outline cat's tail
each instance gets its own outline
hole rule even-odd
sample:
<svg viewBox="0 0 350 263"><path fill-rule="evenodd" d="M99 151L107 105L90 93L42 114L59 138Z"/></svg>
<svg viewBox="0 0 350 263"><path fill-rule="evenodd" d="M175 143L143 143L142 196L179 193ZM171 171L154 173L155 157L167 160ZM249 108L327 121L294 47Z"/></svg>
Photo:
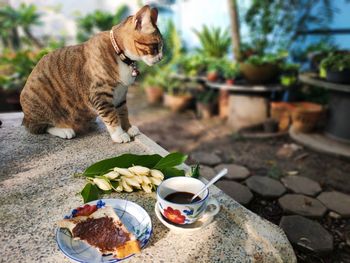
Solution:
<svg viewBox="0 0 350 263"><path fill-rule="evenodd" d="M46 133L46 131L49 125L44 123L36 123L29 120L24 116L22 123L30 133L37 134L41 134Z"/></svg>

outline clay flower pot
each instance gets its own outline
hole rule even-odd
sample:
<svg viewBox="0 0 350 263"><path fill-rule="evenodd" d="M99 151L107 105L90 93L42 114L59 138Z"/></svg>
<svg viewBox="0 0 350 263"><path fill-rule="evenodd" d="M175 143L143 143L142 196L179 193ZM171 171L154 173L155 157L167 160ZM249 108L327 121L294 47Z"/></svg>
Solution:
<svg viewBox="0 0 350 263"><path fill-rule="evenodd" d="M255 84L260 84L267 83L271 81L277 76L278 72L278 66L274 64L270 64L268 63L261 65L255 65L248 63L240 63L240 69L243 75L248 82Z"/></svg>
<svg viewBox="0 0 350 263"><path fill-rule="evenodd" d="M164 93L162 88L155 86L147 86L149 87L145 87L145 91L147 98L149 104L155 104L160 103L163 97L163 93Z"/></svg>
<svg viewBox="0 0 350 263"><path fill-rule="evenodd" d="M192 96L190 95L175 95L166 93L165 95L164 93L164 104L165 106L170 108L172 112L179 112L185 110L189 105L192 99Z"/></svg>
<svg viewBox="0 0 350 263"><path fill-rule="evenodd" d="M234 79L226 79L225 83L228 85L234 85L235 81Z"/></svg>
<svg viewBox="0 0 350 263"><path fill-rule="evenodd" d="M288 130L290 125L291 125L291 118L292 112L295 106L291 103L285 102L271 102L270 106L271 118L277 121L278 123L279 131L286 131Z"/></svg>
<svg viewBox="0 0 350 263"><path fill-rule="evenodd" d="M215 71L211 71L207 73L207 80L210 82L216 82L218 80L219 76L217 72Z"/></svg>
<svg viewBox="0 0 350 263"><path fill-rule="evenodd" d="M294 132L307 133L313 131L319 121L322 117L324 110L322 106L322 105L317 104L308 102L301 102L299 103L295 103L295 107L292 112L292 127Z"/></svg>

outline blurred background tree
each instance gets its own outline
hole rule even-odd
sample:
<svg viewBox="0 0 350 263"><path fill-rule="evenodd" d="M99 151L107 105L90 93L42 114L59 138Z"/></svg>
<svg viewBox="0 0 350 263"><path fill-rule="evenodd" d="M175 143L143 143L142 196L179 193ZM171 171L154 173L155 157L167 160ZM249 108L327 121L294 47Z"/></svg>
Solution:
<svg viewBox="0 0 350 263"><path fill-rule="evenodd" d="M94 34L100 31L104 31L109 30L115 25L119 24L125 18L131 14L127 5L123 5L118 7L116 11L113 13L97 10L92 13L86 15L77 19L77 24L78 28L77 39L78 42L83 42L87 40Z"/></svg>
<svg viewBox="0 0 350 263"><path fill-rule="evenodd" d="M35 37L33 35L31 31L31 26L36 25L40 25L40 16L35 5L30 5L22 4L16 9L8 5L5 6L0 9L0 24L2 25L0 29L0 36L3 44L5 48L10 48L16 50L20 49L23 44L23 42L27 42L27 44L32 44L38 48L42 48L43 44ZM20 38L19 33L20 28L25 34L26 38Z"/></svg>

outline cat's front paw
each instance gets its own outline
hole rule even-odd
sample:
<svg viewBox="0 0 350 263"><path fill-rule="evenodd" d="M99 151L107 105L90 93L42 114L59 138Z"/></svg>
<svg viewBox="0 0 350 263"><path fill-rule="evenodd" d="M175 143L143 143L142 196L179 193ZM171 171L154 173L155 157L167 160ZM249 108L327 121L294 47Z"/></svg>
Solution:
<svg viewBox="0 0 350 263"><path fill-rule="evenodd" d="M126 143L131 141L130 136L119 127L111 134L111 137L114 142L121 143Z"/></svg>
<svg viewBox="0 0 350 263"><path fill-rule="evenodd" d="M138 128L138 127L132 125L128 130L127 133L132 137L133 137L140 134L140 132Z"/></svg>

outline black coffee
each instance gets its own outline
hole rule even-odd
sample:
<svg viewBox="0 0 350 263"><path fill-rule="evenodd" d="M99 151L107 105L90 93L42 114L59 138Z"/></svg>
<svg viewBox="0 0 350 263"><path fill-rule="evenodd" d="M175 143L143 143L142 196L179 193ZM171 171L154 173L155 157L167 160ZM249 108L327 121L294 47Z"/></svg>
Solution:
<svg viewBox="0 0 350 263"><path fill-rule="evenodd" d="M187 204L191 203L191 200L194 195L193 193L185 192L175 192L166 196L165 199L166 200L170 202L181 204ZM196 197L193 201L194 202L200 201L201 199L200 197Z"/></svg>

